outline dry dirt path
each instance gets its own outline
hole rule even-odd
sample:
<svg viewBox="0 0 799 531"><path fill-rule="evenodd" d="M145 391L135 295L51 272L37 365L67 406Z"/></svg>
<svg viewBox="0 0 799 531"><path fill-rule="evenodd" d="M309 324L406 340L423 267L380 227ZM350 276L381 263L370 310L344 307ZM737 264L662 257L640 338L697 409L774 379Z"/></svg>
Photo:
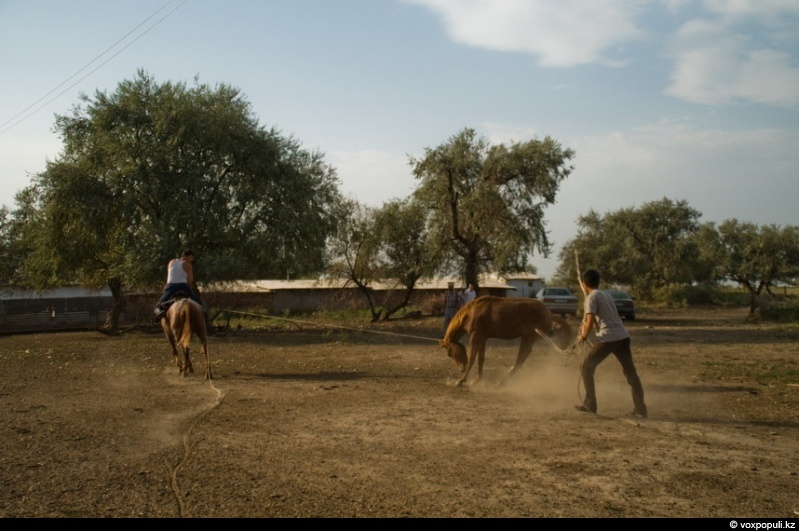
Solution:
<svg viewBox="0 0 799 531"><path fill-rule="evenodd" d="M796 518L799 510L799 370L796 328L744 324L742 311L646 311L631 327L635 360L645 388L651 418L637 421L622 416L632 407L628 386L615 359L603 362L597 374L600 416L583 415L572 409L579 399L579 359L567 364L562 355L540 345L523 370L505 386L499 383L514 361L514 342L489 342L484 385L454 388L455 368L435 342L406 336L437 337L439 319L396 322L379 329L407 336L319 329L228 332L209 338L215 380L207 383L199 373L184 379L170 362L166 340L157 332L134 331L113 339L93 332L0 336L0 441L0 517L707 517Z"/></svg>

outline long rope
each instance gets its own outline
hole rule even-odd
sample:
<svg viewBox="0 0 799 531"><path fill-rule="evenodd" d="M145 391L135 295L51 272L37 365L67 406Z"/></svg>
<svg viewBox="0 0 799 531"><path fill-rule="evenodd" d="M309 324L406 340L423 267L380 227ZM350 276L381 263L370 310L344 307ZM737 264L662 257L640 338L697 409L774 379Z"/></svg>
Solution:
<svg viewBox="0 0 799 531"><path fill-rule="evenodd" d="M233 310L223 310L223 311L237 314L258 317L285 321L293 323L298 323L307 324L313 326L329 328L336 328L346 330L376 334L404 337L438 342L440 339L421 336L417 336L393 332L389 332L349 327L338 325L322 323L279 317L263 314L252 313Z"/></svg>
<svg viewBox="0 0 799 531"><path fill-rule="evenodd" d="M366 332L376 334L395 336L434 341L438 342L439 339L434 338L389 332L355 328L338 325L319 323L308 321L247 312L226 309L225 312L255 317L286 321L286 322L307 324L313 326L335 328L346 330L361 332ZM536 332L553 346L558 351L567 356L567 366L579 354L584 350L584 344L581 344L576 341L565 349L561 349L553 340L539 329L535 328ZM580 394L579 389L581 381L578 376L578 398Z"/></svg>

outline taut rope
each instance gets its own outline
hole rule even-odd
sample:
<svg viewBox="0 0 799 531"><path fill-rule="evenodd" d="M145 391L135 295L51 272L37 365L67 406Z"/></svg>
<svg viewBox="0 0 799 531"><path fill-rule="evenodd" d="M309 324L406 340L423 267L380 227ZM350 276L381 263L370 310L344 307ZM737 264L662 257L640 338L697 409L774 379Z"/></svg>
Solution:
<svg viewBox="0 0 799 531"><path fill-rule="evenodd" d="M395 336L439 342L440 339L421 336L417 336L397 333L349 327L344 326L307 321L254 313L231 310L223 310L226 312L270 319L280 320L295 323L307 324L313 326L328 328L335 328L353 331Z"/></svg>

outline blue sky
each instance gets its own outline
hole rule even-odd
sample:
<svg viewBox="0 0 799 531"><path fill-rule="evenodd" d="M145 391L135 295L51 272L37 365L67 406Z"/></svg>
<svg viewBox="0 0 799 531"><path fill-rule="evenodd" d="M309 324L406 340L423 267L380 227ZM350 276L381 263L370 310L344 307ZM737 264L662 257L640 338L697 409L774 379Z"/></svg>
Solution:
<svg viewBox="0 0 799 531"><path fill-rule="evenodd" d="M15 194L60 153L60 140L53 132L54 115L68 112L81 92L111 91L142 68L159 81L225 83L241 89L261 124L297 138L305 148L321 151L337 170L343 192L371 206L411 194L416 185L408 161L470 126L493 143L552 137L575 151L574 170L546 215L554 248L549 260L535 255L533 262L545 278L555 273L558 248L576 234L576 219L591 209L604 213L663 199L685 200L703 214L702 220L720 222L731 217L760 224L799 225L799 1L790 0L117 0L0 0L0 201L11 209Z"/></svg>

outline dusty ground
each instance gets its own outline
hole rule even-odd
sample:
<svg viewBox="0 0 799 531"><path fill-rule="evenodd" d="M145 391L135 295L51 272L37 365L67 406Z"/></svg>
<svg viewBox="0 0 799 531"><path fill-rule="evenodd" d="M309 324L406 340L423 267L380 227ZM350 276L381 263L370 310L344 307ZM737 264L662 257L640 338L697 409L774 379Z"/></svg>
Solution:
<svg viewBox="0 0 799 531"><path fill-rule="evenodd" d="M597 373L600 416L575 412L582 388L578 384L579 358L570 360L542 344L517 377L502 386L499 381L513 363L514 343L490 341L483 385L453 388L456 369L432 339L438 337L439 319L422 319L373 328L383 334L301 326L267 332L248 329L217 334L209 339L214 381L202 379L203 360L195 359L196 374L182 379L168 357L166 341L157 329L132 331L116 338L90 332L0 336L0 517L709 517L796 518L799 513L799 328L743 323L744 311L646 311L630 326L636 363L645 388L651 418L637 421L623 417L633 406L617 360L608 358Z"/></svg>

